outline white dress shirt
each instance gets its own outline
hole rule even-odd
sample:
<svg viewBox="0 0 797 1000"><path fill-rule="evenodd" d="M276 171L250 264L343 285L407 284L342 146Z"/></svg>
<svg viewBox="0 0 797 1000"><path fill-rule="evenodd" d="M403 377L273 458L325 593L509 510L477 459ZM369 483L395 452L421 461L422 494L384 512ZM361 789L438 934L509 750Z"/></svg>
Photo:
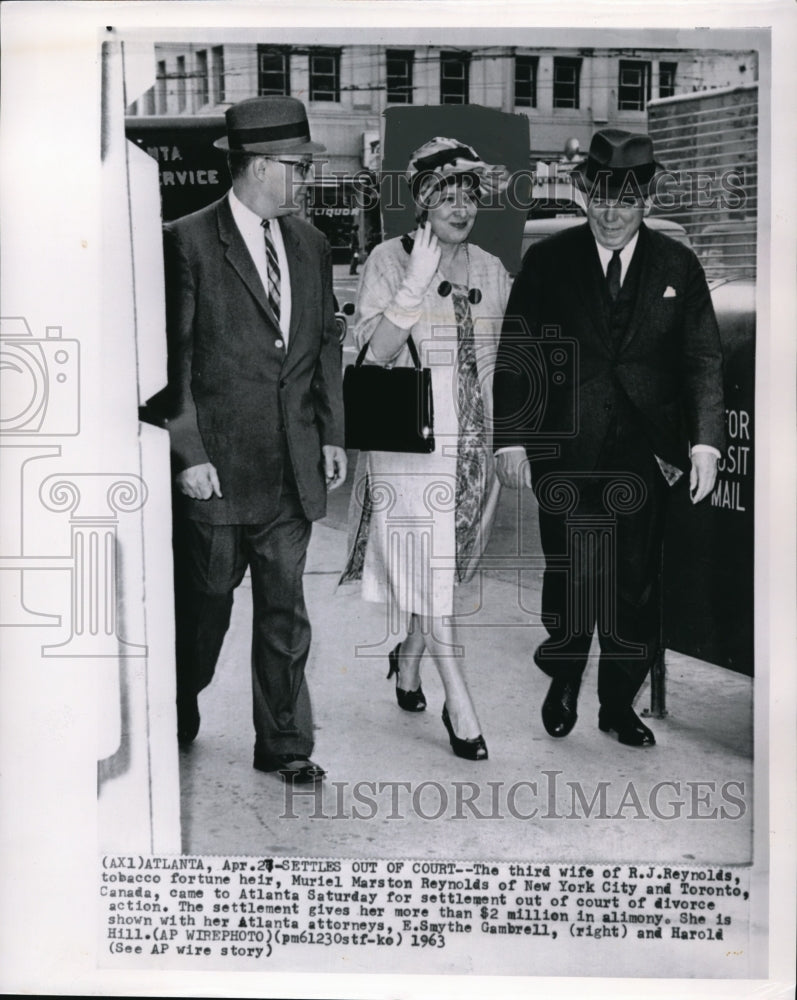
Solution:
<svg viewBox="0 0 797 1000"><path fill-rule="evenodd" d="M229 193L229 202L234 221L244 241L259 275L267 298L268 292L268 271L264 233L261 217L252 211L239 200L231 189ZM291 315L291 295L289 267L280 226L276 219L271 219L270 224L270 233L278 260L280 271L280 326L285 344L287 347Z"/></svg>
<svg viewBox="0 0 797 1000"><path fill-rule="evenodd" d="M638 241L639 232L637 231L631 239L620 251L620 260L621 266L620 283L621 287L625 278ZM605 276L614 251L606 248L596 241L596 246L604 275Z"/></svg>

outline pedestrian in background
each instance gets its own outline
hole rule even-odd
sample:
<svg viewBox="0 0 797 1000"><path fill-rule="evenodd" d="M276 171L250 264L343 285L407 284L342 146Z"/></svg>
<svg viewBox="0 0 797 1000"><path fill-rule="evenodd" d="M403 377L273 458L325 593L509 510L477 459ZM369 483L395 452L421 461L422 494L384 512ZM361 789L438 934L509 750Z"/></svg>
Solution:
<svg viewBox="0 0 797 1000"><path fill-rule="evenodd" d="M360 250L359 231L357 225L353 224L351 229L350 240L350 250L351 254L350 258L349 275L357 275L360 258Z"/></svg>

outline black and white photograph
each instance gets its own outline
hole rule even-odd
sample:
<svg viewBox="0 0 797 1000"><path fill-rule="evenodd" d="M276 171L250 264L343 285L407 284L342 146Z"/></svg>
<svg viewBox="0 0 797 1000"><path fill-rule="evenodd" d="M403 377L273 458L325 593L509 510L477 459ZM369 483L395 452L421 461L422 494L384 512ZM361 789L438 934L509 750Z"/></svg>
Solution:
<svg viewBox="0 0 797 1000"><path fill-rule="evenodd" d="M788 997L794 988L795 202L787 167L795 151L794 13L786 3L672 6L573 4L572 19L536 4L387 5L343 1L312 4L3 4L2 441L0 812L3 818L2 988L17 992L135 995L369 996L476 995L497 987L512 995L747 996L753 988Z"/></svg>

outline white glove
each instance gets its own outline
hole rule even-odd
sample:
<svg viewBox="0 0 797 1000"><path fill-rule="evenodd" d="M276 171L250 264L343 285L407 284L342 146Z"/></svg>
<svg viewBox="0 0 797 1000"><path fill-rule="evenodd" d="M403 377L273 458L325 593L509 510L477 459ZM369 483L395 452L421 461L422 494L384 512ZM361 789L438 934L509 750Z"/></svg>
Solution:
<svg viewBox="0 0 797 1000"><path fill-rule="evenodd" d="M404 278L403 285L408 292L422 298L435 275L440 261L441 251L437 237L432 230L431 225L428 221L417 230L412 251L410 255L408 267Z"/></svg>
<svg viewBox="0 0 797 1000"><path fill-rule="evenodd" d="M408 266L401 284L396 293L392 302L385 310L384 316L398 328L410 330L420 318L423 310L423 300L428 288L434 277L440 260L441 252L438 240L432 231L430 223L427 222L424 226L418 229L410 255Z"/></svg>

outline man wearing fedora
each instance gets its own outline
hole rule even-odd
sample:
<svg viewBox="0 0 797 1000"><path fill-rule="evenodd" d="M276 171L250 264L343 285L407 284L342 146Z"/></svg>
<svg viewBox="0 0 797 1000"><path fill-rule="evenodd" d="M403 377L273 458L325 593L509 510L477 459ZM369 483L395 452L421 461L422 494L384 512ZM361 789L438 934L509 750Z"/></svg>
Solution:
<svg viewBox="0 0 797 1000"><path fill-rule="evenodd" d="M552 679L542 707L543 725L552 737L566 737L575 725L580 684L596 625L600 644L598 726L627 746L652 747L656 738L634 713L633 702L657 654L660 629L660 554L668 489L689 488L692 503L699 503L712 491L724 436L722 361L718 330L703 270L692 250L644 225L657 167L650 137L607 128L594 134L587 158L573 170L587 202L587 223L561 232L533 246L525 256L507 306L495 376L495 442L499 478L507 487L533 486L539 505L540 536L545 560L541 617L549 635L533 654L537 666Z"/></svg>
<svg viewBox="0 0 797 1000"><path fill-rule="evenodd" d="M226 111L227 135L214 144L227 151L233 189L216 203L164 226L168 351L168 423L178 496L175 527L178 739L189 744L199 732L198 694L211 680L230 618L234 591L249 568L253 600L252 677L256 769L280 773L286 781L312 782L325 774L309 757L313 749L312 716L304 672L311 638L302 578L312 521L325 516L327 490L339 487L346 475L342 412L341 355L335 327L329 243L316 228L298 217L313 155L325 148L311 140L303 103L290 97L260 97L243 101Z"/></svg>

